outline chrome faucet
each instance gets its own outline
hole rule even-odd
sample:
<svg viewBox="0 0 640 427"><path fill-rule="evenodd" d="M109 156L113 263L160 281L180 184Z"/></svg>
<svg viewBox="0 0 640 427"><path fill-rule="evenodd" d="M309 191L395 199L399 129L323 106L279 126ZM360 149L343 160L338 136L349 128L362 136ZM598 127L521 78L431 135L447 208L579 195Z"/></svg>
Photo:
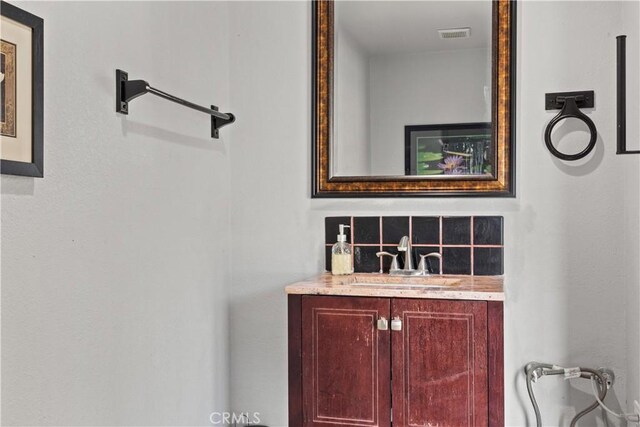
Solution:
<svg viewBox="0 0 640 427"><path fill-rule="evenodd" d="M413 265L413 257L411 244L408 236L403 236L398 244L397 248L399 252L405 252L404 261L404 266L403 270L407 272L414 270Z"/></svg>
<svg viewBox="0 0 640 427"><path fill-rule="evenodd" d="M436 252L420 255L420 261L417 269L413 269L413 259L412 248L408 236L403 236L397 247L398 252L405 252L403 269L399 268L398 255L383 251L376 253L377 257L390 256L392 259L389 272L390 275L415 276L425 276L430 274L426 259L430 257L435 257L439 259L440 269L439 274L442 275L442 257L440 253Z"/></svg>

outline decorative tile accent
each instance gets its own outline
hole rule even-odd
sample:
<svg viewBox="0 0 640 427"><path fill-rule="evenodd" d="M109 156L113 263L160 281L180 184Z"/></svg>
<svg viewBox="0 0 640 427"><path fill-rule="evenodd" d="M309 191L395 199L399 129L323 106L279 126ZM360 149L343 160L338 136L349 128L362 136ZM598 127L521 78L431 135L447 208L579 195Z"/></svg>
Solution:
<svg viewBox="0 0 640 427"><path fill-rule="evenodd" d="M499 275L503 274L503 248L493 247L488 248L484 247L474 247L474 271L475 275Z"/></svg>
<svg viewBox="0 0 640 427"><path fill-rule="evenodd" d="M325 270L329 272L331 272L332 268L332 245L325 245Z"/></svg>
<svg viewBox="0 0 640 427"><path fill-rule="evenodd" d="M380 268L380 261L376 254L379 251L378 247L372 246L354 246L353 250L354 258L354 272L378 272Z"/></svg>
<svg viewBox="0 0 640 427"><path fill-rule="evenodd" d="M382 217L382 243L387 244L397 244L403 236L408 236L410 230L409 223L409 217Z"/></svg>
<svg viewBox="0 0 640 427"><path fill-rule="evenodd" d="M380 217L353 217L354 229L354 244L380 244Z"/></svg>
<svg viewBox="0 0 640 427"><path fill-rule="evenodd" d="M346 217L325 217L326 270L331 271L331 246L335 243L339 224L351 225L352 229L346 233L348 242L354 241L354 271L359 272L388 272L391 260L388 256L380 260L375 253L382 250L397 254L397 244L404 235L410 236L413 247L414 266L418 267L419 255L437 251L443 255L443 274L488 275L502 275L504 271L504 245L503 218L499 216L487 216L441 217L437 216L363 217ZM430 258L428 262L430 271L437 274L440 268L436 259ZM404 254L398 256L400 267L404 265Z"/></svg>
<svg viewBox="0 0 640 427"><path fill-rule="evenodd" d="M474 217L474 239L473 241L475 245L503 245L503 217Z"/></svg>
<svg viewBox="0 0 640 427"><path fill-rule="evenodd" d="M471 245L471 217L442 217L442 228L443 244L456 245Z"/></svg>
<svg viewBox="0 0 640 427"><path fill-rule="evenodd" d="M412 240L413 244L423 244L440 245L440 217L412 217Z"/></svg>
<svg viewBox="0 0 640 427"><path fill-rule="evenodd" d="M471 268L471 247L443 247L442 257L443 255L443 274L465 275L469 275L472 273Z"/></svg>
<svg viewBox="0 0 640 427"><path fill-rule="evenodd" d="M329 244L330 243L332 244L337 242L337 236L339 233L339 225L343 224L351 226L351 217L325 217L325 243ZM347 242L351 242L351 229L348 229L344 231L347 236Z"/></svg>

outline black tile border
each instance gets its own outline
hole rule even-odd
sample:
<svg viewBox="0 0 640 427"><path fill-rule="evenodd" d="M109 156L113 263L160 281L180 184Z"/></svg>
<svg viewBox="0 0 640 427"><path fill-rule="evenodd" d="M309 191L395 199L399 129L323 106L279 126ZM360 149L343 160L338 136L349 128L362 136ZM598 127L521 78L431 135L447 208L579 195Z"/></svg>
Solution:
<svg viewBox="0 0 640 427"><path fill-rule="evenodd" d="M380 266L380 260L376 256L376 252L378 252L378 248L371 246L363 246L355 245L353 248L353 260L354 272L358 273L379 272Z"/></svg>
<svg viewBox="0 0 640 427"><path fill-rule="evenodd" d="M469 246L473 243L472 230L473 230L471 217L467 216L454 217L448 216L450 217L442 217L441 224L441 229L442 245L462 245Z"/></svg>
<svg viewBox="0 0 640 427"><path fill-rule="evenodd" d="M385 250L397 254L392 242L385 242L384 224L395 224L394 231L386 234L387 241L390 235L396 236L398 228L402 229L408 224L407 234L410 238L415 253L425 248L436 249L444 256L446 248L468 248L470 259L469 272L463 274L478 275L504 275L504 218L500 216L479 215L449 216L423 215L414 216L351 216L325 217L325 256L330 258L330 248L335 242L339 223L346 224L351 226L347 235L347 241L356 243L352 247L369 248L376 248L376 251ZM468 228L469 239L460 235L459 230L453 229L455 237L450 239L445 235L450 228L444 226L445 221L455 225L457 219L469 219ZM366 264L371 268L376 264L376 271L363 271L363 267L354 259L354 267L356 271L376 273L382 270L387 271L390 261L386 257L378 263L372 263L368 258ZM490 264L480 264L474 259L476 253L485 255L489 252L496 255L490 258ZM421 238L419 230L414 228L414 223L421 223L423 227L425 223L430 223L425 237ZM365 224L376 229L362 233L354 228ZM434 221L438 221L438 235L437 239L433 229ZM330 259L325 259L325 266L329 272L331 264ZM446 275L446 270L447 261L443 258L443 269ZM467 243L445 243L447 242L469 242ZM361 243L357 240L364 241L371 243ZM476 252L481 248L489 249ZM370 254L373 249L365 251ZM418 259L414 259L416 267ZM462 225L467 229L467 224ZM378 241L374 242L377 236ZM429 240L439 240L433 242Z"/></svg>
<svg viewBox="0 0 640 427"><path fill-rule="evenodd" d="M480 216L475 218L473 226L473 240L475 244L496 245L502 246L504 243L503 229L504 231L504 221L503 217L495 216Z"/></svg>
<svg viewBox="0 0 640 427"><path fill-rule="evenodd" d="M347 242L352 242L352 229L353 222L352 217L346 216L342 216L338 217L325 217L325 244L332 244L337 242L337 236L339 233L339 225L342 224L349 225L351 228L347 229L346 233L347 235Z"/></svg>
<svg viewBox="0 0 640 427"><path fill-rule="evenodd" d="M442 243L441 240L442 235L441 230L441 221L439 216L413 216L411 218L412 242L414 245L419 244L438 246Z"/></svg>
<svg viewBox="0 0 640 427"><path fill-rule="evenodd" d="M363 217L357 216L352 218L351 222L354 228L353 232L354 240L354 244L358 245L365 244L379 244L381 237L381 217ZM359 231L365 229L364 233Z"/></svg>
<svg viewBox="0 0 640 427"><path fill-rule="evenodd" d="M504 247L473 247L473 254L472 258L474 263L473 267L476 275L501 275L505 272L503 271L504 259Z"/></svg>
<svg viewBox="0 0 640 427"><path fill-rule="evenodd" d="M388 245L397 244L403 236L411 236L411 217L407 216L383 216L381 222L381 243Z"/></svg>
<svg viewBox="0 0 640 427"><path fill-rule="evenodd" d="M443 247L442 257L443 267L443 274L460 275L470 275L473 271L472 248L468 246L466 247Z"/></svg>

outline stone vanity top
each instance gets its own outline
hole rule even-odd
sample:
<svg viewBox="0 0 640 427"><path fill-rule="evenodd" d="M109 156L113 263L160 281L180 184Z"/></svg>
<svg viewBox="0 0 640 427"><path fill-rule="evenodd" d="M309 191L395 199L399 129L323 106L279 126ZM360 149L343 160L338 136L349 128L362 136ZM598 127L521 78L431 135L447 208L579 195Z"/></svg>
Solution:
<svg viewBox="0 0 640 427"><path fill-rule="evenodd" d="M292 284L285 288L287 294L329 295L342 296L385 297L437 299L474 300L489 301L504 301L503 276L469 276L441 275L404 277L373 273L358 273L346 276L334 276L328 272L316 277Z"/></svg>

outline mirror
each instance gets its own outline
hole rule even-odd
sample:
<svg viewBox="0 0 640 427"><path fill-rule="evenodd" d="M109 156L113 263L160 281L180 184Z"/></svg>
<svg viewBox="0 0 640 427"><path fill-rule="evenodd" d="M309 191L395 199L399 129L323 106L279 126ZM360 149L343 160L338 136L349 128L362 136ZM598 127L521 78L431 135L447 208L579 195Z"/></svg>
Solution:
<svg viewBox="0 0 640 427"><path fill-rule="evenodd" d="M511 113L514 92L513 75L515 1L318 1L313 3L314 113L313 197L434 196L514 196L514 172Z"/></svg>

